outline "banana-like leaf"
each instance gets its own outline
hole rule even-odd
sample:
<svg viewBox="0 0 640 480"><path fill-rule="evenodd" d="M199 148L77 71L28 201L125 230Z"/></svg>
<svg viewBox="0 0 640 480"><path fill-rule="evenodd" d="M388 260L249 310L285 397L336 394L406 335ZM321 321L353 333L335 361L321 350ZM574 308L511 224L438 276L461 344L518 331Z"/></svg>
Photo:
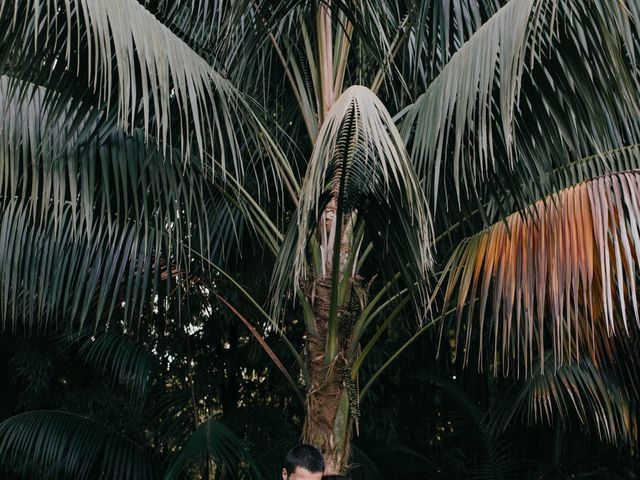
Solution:
<svg viewBox="0 0 640 480"><path fill-rule="evenodd" d="M465 363L470 355L472 333L477 331L479 336L478 359L482 367L483 349L493 344L493 368L519 372L532 373L533 361L537 356L543 369L546 349L550 344L555 364L561 364L586 355L597 364L612 356L614 335L628 335L640 325L636 284L640 246L640 173L636 170L607 175L582 183L539 201L527 210L512 215L460 244L450 258L445 270L448 279L443 312L453 300L456 308L456 349L465 349ZM466 339L459 338L463 323Z"/></svg>
<svg viewBox="0 0 640 480"><path fill-rule="evenodd" d="M33 478L95 479L99 478L119 480L151 480L160 478L159 472L151 459L143 449L130 440L106 426L82 416L62 411L32 411L9 418L0 423L0 461L4 467Z"/></svg>
<svg viewBox="0 0 640 480"><path fill-rule="evenodd" d="M310 235L314 232L323 211L330 201L335 201L344 218L352 213L362 214L372 237L383 239L387 246L387 255L398 262L400 267L408 266L409 282L421 280L421 286L432 261L431 250L432 229L431 217L422 191L399 134L382 102L367 87L353 86L344 92L330 110L318 136L302 187L296 219L292 224L281 248L272 283L275 311L279 310L281 303L292 283L297 287L307 276L307 249ZM342 222L341 218L335 220L329 238L334 238L336 226ZM319 276L328 275L329 268L322 272L315 272ZM331 258L325 251L323 256Z"/></svg>
<svg viewBox="0 0 640 480"><path fill-rule="evenodd" d="M211 418L200 425L184 445L167 470L165 480L174 480L178 479L189 462L195 460L210 459L216 465L216 471L223 472L233 478L241 478L257 480L263 478L241 440L218 420Z"/></svg>
<svg viewBox="0 0 640 480"><path fill-rule="evenodd" d="M501 390L492 408L491 428L499 432L506 430L510 424L518 420L537 424L560 422L565 425L573 418L577 418L585 430L595 429L599 438L608 442L638 444L638 425L637 408L631 400L627 386L610 372L611 367L598 368L588 360L581 361L554 368L548 362L544 370Z"/></svg>

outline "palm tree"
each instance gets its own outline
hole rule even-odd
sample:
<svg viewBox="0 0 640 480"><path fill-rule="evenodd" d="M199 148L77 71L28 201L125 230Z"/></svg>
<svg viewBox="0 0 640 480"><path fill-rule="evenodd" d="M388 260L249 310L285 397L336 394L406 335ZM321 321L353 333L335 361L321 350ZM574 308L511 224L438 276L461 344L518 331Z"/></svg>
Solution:
<svg viewBox="0 0 640 480"><path fill-rule="evenodd" d="M192 288L210 291L261 343L296 390L303 384L306 413L302 439L319 446L327 459L327 473L346 472L353 428L358 431L359 403L382 373L409 345L439 322L446 345L498 373L528 375L543 368L549 345L556 366L587 359L597 368L614 360L621 336L631 334L639 320L635 284L640 233L638 229L638 28L640 5L636 0L384 1L329 0L304 1L24 0L0 5L3 123L0 132L2 212L0 227L2 325L26 330L108 324L116 319L135 329L158 301ZM415 320L416 332L369 378L360 379L361 366L398 317ZM286 344L299 376L276 357L265 339L277 337ZM305 330L302 346L287 338L298 329Z"/></svg>

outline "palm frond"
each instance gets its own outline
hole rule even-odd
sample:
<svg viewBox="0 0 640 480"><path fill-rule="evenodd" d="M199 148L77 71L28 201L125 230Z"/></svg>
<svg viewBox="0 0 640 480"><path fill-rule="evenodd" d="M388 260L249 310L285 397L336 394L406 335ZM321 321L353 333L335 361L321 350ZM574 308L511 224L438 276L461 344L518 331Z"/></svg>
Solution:
<svg viewBox="0 0 640 480"><path fill-rule="evenodd" d="M140 400L144 400L149 387L151 376L157 365L157 360L149 354L149 350L122 333L110 330L96 332L92 329L85 329L82 333L65 336L62 340L66 343L78 345L78 357L84 362L110 374L113 381L130 386L135 397Z"/></svg>
<svg viewBox="0 0 640 480"><path fill-rule="evenodd" d="M219 472L223 472L236 478L258 479L262 478L255 464L249 455L245 446L238 437L220 422L212 418L199 425L178 454L169 467L165 476L166 480L174 480L179 478L187 464L195 459L211 459Z"/></svg>
<svg viewBox="0 0 640 480"><path fill-rule="evenodd" d="M549 7L550 2L540 2L540 9L547 7L551 13L540 12L541 31L556 32L549 36L537 35L541 45L528 47L532 56L532 64L526 66L518 107L514 114L514 161L510 166L503 156L504 140L497 141L495 173L489 175L480 190L482 196L503 205L501 215L525 207L536 200L571 185L594 178L603 173L634 168L633 146L640 140L636 70L633 61L637 48L627 37L627 33L638 20L611 3L602 6L595 2L570 2L558 3L554 21L554 6ZM588 42L583 37L585 32L590 32ZM536 34L532 34L531 42L535 43ZM600 12L595 16L591 7Z"/></svg>
<svg viewBox="0 0 640 480"><path fill-rule="evenodd" d="M411 153L419 175L426 180L427 197L436 204L442 194L455 196L460 207L463 197L474 200L488 179L491 189L502 190L514 182L527 186L527 179L537 179L546 166L541 163L541 153L547 153L545 161L553 165L554 158L573 158L635 142L636 138L619 139L638 131L636 121L638 101L634 64L637 42L635 26L638 21L619 3L592 1L587 8L583 2L546 0L516 0L509 2L491 18L458 50L421 97L399 115L404 138L412 142ZM552 128L563 133L558 143L557 133L543 134ZM522 196L514 185L510 193L515 196ZM590 7L597 8L601 15L593 15Z"/></svg>
<svg viewBox="0 0 640 480"><path fill-rule="evenodd" d="M453 141L454 149L452 160L456 191L460 193L462 181L467 173L462 170L463 136L467 128L475 128L478 150L477 164L484 173L493 155L492 146L491 95L497 79L497 71L500 71L500 114L504 121L504 136L510 141L512 128L509 121L512 117L523 71L529 22L534 6L534 0L511 0L493 16L454 54L449 62L423 95L412 105L405 110L402 128L404 138L412 134L414 139L411 152L418 174L427 179L427 191L429 198L437 194L443 171L442 164L448 150L452 124L455 129Z"/></svg>
<svg viewBox="0 0 640 480"><path fill-rule="evenodd" d="M606 175L565 190L539 201L527 210L516 213L461 243L450 258L445 269L448 280L443 312L453 300L456 308L456 348L465 350L465 363L470 355L472 334L477 328L479 337L478 358L481 367L485 344L493 344L493 366L508 373L514 360L518 373L523 359L525 373L532 372L533 360L538 356L543 369L546 347L551 344L556 365L586 355L596 363L612 356L613 335L628 335L639 323L636 282L638 250L640 246L640 233L638 224L640 176L638 170ZM464 342L459 336L463 324L466 331Z"/></svg>
<svg viewBox="0 0 640 480"><path fill-rule="evenodd" d="M10 317L14 323L22 319L31 325L52 323L62 313L60 307L82 324L91 311L95 321L110 317L122 302L125 319L132 320L160 288L160 282L172 280L171 273L195 268L191 253L193 249L216 262L230 256L228 250L239 243L243 223L239 222L241 215L248 226L255 226L272 248L277 248L277 232L238 179L225 183L220 174L221 164L217 163L217 174L195 162L185 164L178 150L172 149L165 155L139 131L127 136L93 106L64 98L54 91L7 77L0 77L0 109L3 113L3 124L0 130L0 200L4 230L4 253L13 260L4 264L1 294L3 325ZM263 216L254 219L256 211Z"/></svg>
<svg viewBox="0 0 640 480"><path fill-rule="evenodd" d="M99 322L104 316L111 317L117 309L128 320L134 318L133 312L138 311L152 299L152 278L161 274L160 253L166 249L161 234L157 231L142 232L137 225L94 225L89 236L81 234L70 236L68 232L83 231L84 226L75 221L70 207L64 208L57 217L34 222L29 216L28 209L16 202L6 204L0 220L0 239L3 260L2 264L0 300L3 328L10 320L12 328L16 328L17 322L25 322L27 330L52 328L63 317L74 319L74 323L65 322L66 328L81 328L87 317Z"/></svg>
<svg viewBox="0 0 640 480"><path fill-rule="evenodd" d="M207 190L201 170L194 166L185 168L175 150L164 156L154 146L146 144L140 130L127 135L120 131L96 109L82 102L70 101L53 91L4 76L0 78L0 109L4 113L0 139L2 144L0 169L0 192L5 200L17 197L31 204L34 215L51 203L53 213L69 203L88 228L100 213L110 218L134 218L139 221L149 222L159 212L166 221L176 222L175 205L180 205L187 220L202 223L201 206L195 199L205 195Z"/></svg>
<svg viewBox="0 0 640 480"><path fill-rule="evenodd" d="M62 411L32 411L9 418L0 423L0 458L3 465L31 477L87 479L97 478L138 480L147 480L160 478L155 466L144 450L122 435L106 426L82 416Z"/></svg>
<svg viewBox="0 0 640 480"><path fill-rule="evenodd" d="M194 428L194 412L189 391L174 384L171 389L163 382L154 382L151 386L147 402L144 406L144 412L146 416L148 428L155 432L160 445L165 445L174 453L186 444L191 435Z"/></svg>
<svg viewBox="0 0 640 480"><path fill-rule="evenodd" d="M277 151L277 146L269 141L266 129L253 104L245 98L217 71L175 34L135 0L117 0L106 2L91 0L30 0L26 2L4 2L0 7L0 26L2 30L0 60L4 73L56 90L65 99L75 96L108 112L114 112L120 126L129 133L135 128L140 128L148 139L151 135L160 143L163 153L170 146L201 159L205 158L205 152L219 159L224 171L239 177L244 173L241 151L244 143L256 143L263 147L263 151L285 160Z"/></svg>
<svg viewBox="0 0 640 480"><path fill-rule="evenodd" d="M363 30L370 33L362 38L364 44L380 45L372 54L372 58L382 62L373 81L372 88L375 92L385 78L384 91L389 100L402 108L423 92L449 61L451 57L482 25L485 21L493 16L501 6L501 2L497 0L478 2L474 0L427 2L410 0L401 2L390 2L364 3L357 16L358 33ZM386 8L381 8L380 3L387 3ZM389 33L395 34L391 40Z"/></svg>
<svg viewBox="0 0 640 480"><path fill-rule="evenodd" d="M226 19L234 9L225 6L223 2L216 0L189 0L185 1L157 0L142 0L141 2L157 18L205 58L212 55L206 55L207 51L213 50L216 42L221 40L224 24Z"/></svg>
<svg viewBox="0 0 640 480"><path fill-rule="evenodd" d="M610 368L597 368L588 359L555 368L549 364L541 371L502 390L492 407L491 428L499 432L506 430L510 424L516 421L539 424L559 422L566 428L572 418L577 418L585 430L595 429L599 438L612 443L626 443L634 445L638 440L638 422L637 413L626 386L610 373Z"/></svg>

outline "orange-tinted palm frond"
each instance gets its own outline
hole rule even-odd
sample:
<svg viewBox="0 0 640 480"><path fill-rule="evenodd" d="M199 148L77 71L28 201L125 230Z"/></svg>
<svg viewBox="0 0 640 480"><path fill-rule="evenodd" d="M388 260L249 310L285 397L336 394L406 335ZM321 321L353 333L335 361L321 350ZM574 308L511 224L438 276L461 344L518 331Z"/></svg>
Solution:
<svg viewBox="0 0 640 480"><path fill-rule="evenodd" d="M493 367L508 373L514 361L517 374L530 372L533 359L538 358L543 369L545 348L551 347L556 364L563 364L586 354L596 364L612 356L616 336L630 334L639 324L636 275L640 269L638 257L640 250L640 171L630 171L603 176L561 191L530 206L526 211L518 212L463 242L452 255L445 269L448 280L445 296L445 308L453 302L456 307L456 348L464 350L467 363L474 331L480 335L478 355L480 366L486 345L493 345ZM462 345L461 329L466 337Z"/></svg>

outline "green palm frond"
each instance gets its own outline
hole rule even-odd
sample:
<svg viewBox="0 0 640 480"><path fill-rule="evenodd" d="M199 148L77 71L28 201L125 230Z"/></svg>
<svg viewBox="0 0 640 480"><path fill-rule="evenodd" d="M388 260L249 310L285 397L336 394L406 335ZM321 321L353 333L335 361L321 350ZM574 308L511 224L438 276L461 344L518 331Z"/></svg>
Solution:
<svg viewBox="0 0 640 480"><path fill-rule="evenodd" d="M483 21L493 16L500 9L502 1L492 0L477 3L473 0L454 1L448 0L443 2L412 2L417 8L418 13L412 34L416 42L409 42L410 47L415 48L416 69L421 65L434 64L433 71L437 71L440 61L442 66L446 65L452 56L482 25ZM422 73L424 82L430 78L427 69ZM427 61L419 62L418 60L421 56ZM421 74L417 71L414 75Z"/></svg>
<svg viewBox="0 0 640 480"><path fill-rule="evenodd" d="M581 157L626 144L635 143L634 137L621 142L617 138L638 131L636 122L638 102L634 63L637 48L636 21L618 2L556 2L552 0L515 0L509 2L492 17L458 50L421 97L399 115L404 138L411 141L411 153L420 177L425 179L428 198L435 204L442 194L455 196L459 205L463 197L471 199L486 193L481 185L489 181L489 189L500 191L509 187L511 196L522 197L514 183L525 186L546 170L542 160L552 165L567 158L567 150L572 149L569 158ZM558 143L557 130L563 134ZM601 15L592 15L595 7ZM567 110L578 118L568 115Z"/></svg>
<svg viewBox="0 0 640 480"><path fill-rule="evenodd" d="M96 322L112 316L123 303L125 320L132 320L148 303L163 281L171 280L173 275L196 267L192 260L193 249L215 261L230 257L229 249L239 245L242 227L239 216L273 248L277 248L278 232L240 181L229 176L226 183L220 175L220 162L216 173L196 162L184 163L179 152L172 149L165 155L138 130L127 136L94 108L81 102L72 102L47 89L0 76L0 106L4 119L0 134L0 201L2 206L3 250L13 261L3 263L1 298L3 323L24 321L31 325L50 323L66 312L81 325L90 315Z"/></svg>
<svg viewBox="0 0 640 480"><path fill-rule="evenodd" d="M571 418L577 418L585 430L595 430L600 439L613 443L638 444L638 420L636 407L632 401L627 388L606 366L598 368L588 360L577 362L554 368L549 361L543 370L501 391L492 408L491 428L499 432L506 430L513 422L523 421L529 424L551 424L559 421L565 427Z"/></svg>
<svg viewBox="0 0 640 480"><path fill-rule="evenodd" d="M32 411L12 417L0 423L0 460L5 467L14 466L18 473L45 478L90 479L99 478L125 480L149 480L161 478L152 460L143 449L122 435L106 426L82 416L62 411Z"/></svg>
<svg viewBox="0 0 640 480"><path fill-rule="evenodd" d="M135 398L143 401L148 391L152 375L157 367L157 359L151 356L147 348L140 344L135 342L129 337L113 330L97 331L89 328L79 334L67 336L63 339L65 343L78 345L78 358L86 364L91 365L109 374L115 382L127 385L131 388Z"/></svg>
<svg viewBox="0 0 640 480"><path fill-rule="evenodd" d="M141 0L140 2L155 16L159 19L201 55L206 58L206 52L211 50L217 41L221 40L223 30L222 26L227 18L234 9L226 7L222 1L216 0L189 0L185 1L177 0Z"/></svg>
<svg viewBox="0 0 640 480"><path fill-rule="evenodd" d="M627 335L638 326L638 302L636 288L637 261L640 244L638 190L640 186L638 170L607 175L582 183L539 201L527 210L513 215L461 243L449 259L444 273L448 278L443 310L453 301L456 308L456 348L465 350L465 363L470 355L472 332L479 330L478 359L481 367L485 345L493 347L493 367L503 371L532 372L532 362L537 356L543 369L546 347L551 344L556 365L585 355L598 364L613 354L614 335ZM467 331L459 338L462 324Z"/></svg>
<svg viewBox="0 0 640 480"><path fill-rule="evenodd" d="M461 162L464 144L463 137L467 128L473 128L477 139L478 155L474 168L480 167L479 172L485 172L488 162L492 161L492 131L494 127L490 117L493 89L500 71L500 93L499 104L505 137L511 142L511 125L507 120L512 118L524 66L529 21L534 7L534 0L511 0L487 21L455 54L422 96L404 112L402 131L405 138L412 134L414 139L411 152L418 174L426 179L428 196L436 198L443 171L442 164L451 143L453 147L453 179L458 193L467 174ZM450 140L452 124L456 130Z"/></svg>
<svg viewBox="0 0 640 480"><path fill-rule="evenodd" d="M2 161L0 165L0 191L6 200L16 197L31 205L34 214L44 212L50 202L53 213L69 204L88 229L101 214L112 220L132 219L147 223L160 213L163 221L175 223L179 227L174 209L177 203L188 220L202 224L202 207L196 199L206 195L207 189L201 170L194 166L184 166L179 155L173 150L166 157L155 147L146 143L143 134L136 130L130 135L125 135L93 108L81 102L68 101L53 91L6 77L0 77L0 107L4 114L0 137Z"/></svg>
<svg viewBox="0 0 640 480"><path fill-rule="evenodd" d="M66 328L80 328L88 318L98 321L104 316L111 316L117 308L125 318L132 320L134 312L150 301L153 276L161 275L160 253L165 250L162 235L155 231L141 232L138 225L95 225L90 232L90 240L84 232L84 225L77 223L69 206L63 208L56 217L34 222L29 215L29 208L14 202L6 204L0 220L0 242L4 258L2 265L0 298L3 326L10 322L13 329L19 321L27 325L27 330L52 328L60 318L72 318L75 322L65 322ZM69 235L74 231L83 233Z"/></svg>
<svg viewBox="0 0 640 480"><path fill-rule="evenodd" d="M452 55L480 28L485 21L493 16L501 6L501 2L497 0L478 2L471 0L450 0L434 2L424 2L413 0L400 2L386 2L385 8L380 8L380 2L374 3L363 2L363 7L358 11L357 24L370 34L363 38L363 43L379 46L372 51L372 59L382 62L373 80L372 89L377 92L384 80L384 92L394 104L404 107L408 101L413 101L418 92L422 93L450 60Z"/></svg>
<svg viewBox="0 0 640 480"><path fill-rule="evenodd" d="M251 458L248 454L245 446L237 436L221 423L212 417L200 425L182 447L179 453L168 468L165 479L170 480L178 479L188 463L195 460L210 459L216 465L216 471L222 472L226 475L230 475L234 478L261 479L262 476Z"/></svg>
<svg viewBox="0 0 640 480"><path fill-rule="evenodd" d="M205 152L218 158L224 172L229 172L238 177L242 176L245 168L241 151L245 144L260 145L263 153L283 164L287 162L272 142L256 108L216 70L175 34L135 0L117 0L106 2L91 0L30 0L26 2L5 2L0 7L0 27L2 31L0 61L4 72L14 77L50 88L67 100L73 96L114 114L120 126L129 133L135 128L140 128L147 139L154 136L164 153L169 146L204 160Z"/></svg>
<svg viewBox="0 0 640 480"><path fill-rule="evenodd" d="M35 0L21 3L4 3L0 11L0 22L3 26L3 63L10 65L9 70L34 81L33 74L38 71L43 79L48 72L41 67L28 71L45 56L37 50L45 50L50 58L66 64L67 68L87 69L82 72L95 90L100 101L117 110L118 119L127 129L136 124L136 114L142 116L144 130L150 132L153 118L157 138L165 142L169 139L167 126L172 124L170 102L174 93L181 106L183 141L188 141L190 130L194 133L200 151L204 150L209 122L216 118L222 125L229 120L230 110L217 96L218 91L227 96L233 92L222 77L137 2L132 0L116 0L112 2L99 2L88 0L65 2L54 0ZM26 59L33 56L33 60L16 64L16 59ZM80 55L86 55L89 61L86 65ZM56 67L48 63L48 69ZM139 82L141 89L135 88ZM117 92L115 100L112 92Z"/></svg>
<svg viewBox="0 0 640 480"><path fill-rule="evenodd" d="M552 35L539 37L541 45L533 54L532 65L527 66L517 110L514 114L515 161L510 167L502 159L501 148L497 150L496 156L501 164L488 176L483 195L503 204L503 212L511 212L524 207L538 199L574 184L594 178L603 173L634 168L634 162L615 162L626 154L627 160L634 160L632 147L640 141L636 69L631 59L638 49L633 41L626 40L628 31L637 21L611 3L599 8L596 2L563 2L557 6L558 10L555 21L543 15L540 20L556 26L542 28L556 32ZM586 41L581 32L589 32L590 41ZM600 15L594 15L592 9L599 9ZM617 21L625 23L616 28Z"/></svg>

